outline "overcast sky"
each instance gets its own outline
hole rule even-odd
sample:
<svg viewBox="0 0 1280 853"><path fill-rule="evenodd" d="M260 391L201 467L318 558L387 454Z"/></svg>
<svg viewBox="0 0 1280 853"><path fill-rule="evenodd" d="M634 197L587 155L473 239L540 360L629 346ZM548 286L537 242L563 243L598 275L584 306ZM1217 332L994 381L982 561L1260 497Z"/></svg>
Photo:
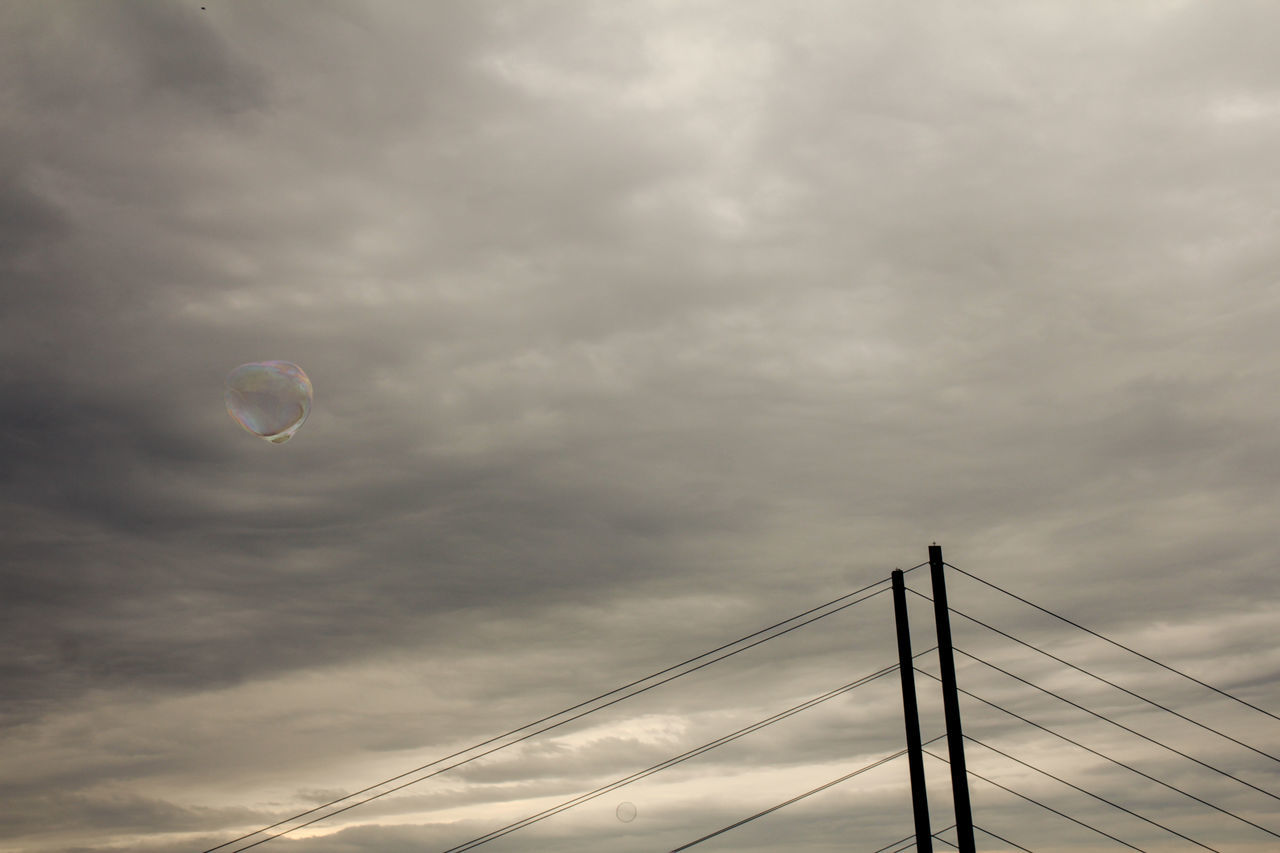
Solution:
<svg viewBox="0 0 1280 853"><path fill-rule="evenodd" d="M19 0L0 5L0 645L0 851L194 853L541 717L924 561L934 540L950 562L1280 714L1276 513L1279 460L1280 6L1262 2L894 2L725 0L366 2ZM890 597L882 596L531 741L255 849L302 853L440 851L895 663ZM497 851L666 851L902 748L897 674L484 848ZM952 605L1278 755L1280 722L1226 701L953 573ZM902 759L698 847L709 851L872 851L913 831ZM1226 852L1272 851L1275 839L968 700L968 733ZM960 684L1280 833L1275 799L1194 766L961 656ZM961 619L956 643L1270 791L1280 790L1277 764L1061 668ZM313 413L290 443L274 446L245 433L224 411L223 377L238 364L272 359L300 363L315 385ZM972 744L969 768L1154 852L1194 847ZM975 779L976 822L1039 853L1113 849L1107 840ZM950 825L946 766L929 760L934 827ZM920 677L926 739L942 731L935 682ZM912 597L917 648L931 646L928 602ZM980 834L979 850L1011 850Z"/></svg>

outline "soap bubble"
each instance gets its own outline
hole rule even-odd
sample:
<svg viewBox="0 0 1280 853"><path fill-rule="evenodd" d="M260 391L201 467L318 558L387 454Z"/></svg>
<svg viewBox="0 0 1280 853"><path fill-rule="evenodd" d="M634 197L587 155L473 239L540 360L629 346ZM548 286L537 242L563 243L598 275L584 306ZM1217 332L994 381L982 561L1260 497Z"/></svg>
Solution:
<svg viewBox="0 0 1280 853"><path fill-rule="evenodd" d="M274 444L285 443L297 431L309 414L313 394L312 385L306 374L298 365L283 361L268 361L241 365L227 375L225 396L228 413L246 430Z"/></svg>
<svg viewBox="0 0 1280 853"><path fill-rule="evenodd" d="M625 823L629 823L635 819L637 815L637 809L635 805L627 800L618 805L615 812L618 820Z"/></svg>

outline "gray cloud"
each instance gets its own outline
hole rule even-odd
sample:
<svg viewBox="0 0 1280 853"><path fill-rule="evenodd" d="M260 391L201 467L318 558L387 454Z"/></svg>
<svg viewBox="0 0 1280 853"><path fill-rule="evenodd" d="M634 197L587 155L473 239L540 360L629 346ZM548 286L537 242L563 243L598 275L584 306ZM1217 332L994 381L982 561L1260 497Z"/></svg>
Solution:
<svg viewBox="0 0 1280 853"><path fill-rule="evenodd" d="M1270 650L1273 435L1276 60L1263 36L1275 15L1262 4L945 10L830 2L787 11L764 4L321 3L300 8L235 4L17 4L3 11L0 207L0 424L4 559L0 722L10 763L5 831L27 850L198 850L607 690L914 563L937 540L953 562L1270 707L1277 663ZM327 835L272 843L317 852L446 847L557 798L617 777L893 661L886 595L846 613L396 798L354 810ZM611 799L503 841L511 849L668 849L847 770L899 747L896 686L891 678L627 793L641 817L620 825ZM1275 742L1253 716L954 574L952 605L1231 730ZM907 833L902 768L797 805L734 836L735 849L823 851L856 836L873 849ZM288 446L271 447L241 432L222 411L221 380L238 363L275 358L302 363L317 388L312 417ZM1269 784L1268 768L1028 655L961 619L960 645L1218 757L1234 772ZM969 662L962 676L982 696L1118 750L1247 812L1265 807ZM1123 796L1120 777L975 705L970 729ZM1046 826L1007 796L975 792L991 824ZM1132 788L1145 809L1179 818L1164 792ZM1031 787L1032 778L977 750L983 768ZM1186 824L1226 843L1236 828L1199 816Z"/></svg>

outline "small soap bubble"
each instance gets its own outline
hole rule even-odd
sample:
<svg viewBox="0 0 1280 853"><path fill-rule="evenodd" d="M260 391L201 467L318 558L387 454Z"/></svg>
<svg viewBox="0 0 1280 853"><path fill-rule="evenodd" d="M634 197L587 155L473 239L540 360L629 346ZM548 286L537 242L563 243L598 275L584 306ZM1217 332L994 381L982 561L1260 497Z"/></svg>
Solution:
<svg viewBox="0 0 1280 853"><path fill-rule="evenodd" d="M630 823L637 817L637 809L635 805L627 800L618 805L615 812L618 820L625 823Z"/></svg>
<svg viewBox="0 0 1280 853"><path fill-rule="evenodd" d="M298 430L309 414L313 395L312 384L302 368L295 364L283 361L267 361L240 365L227 376L225 398L229 415L246 430L274 444L285 443Z"/></svg>

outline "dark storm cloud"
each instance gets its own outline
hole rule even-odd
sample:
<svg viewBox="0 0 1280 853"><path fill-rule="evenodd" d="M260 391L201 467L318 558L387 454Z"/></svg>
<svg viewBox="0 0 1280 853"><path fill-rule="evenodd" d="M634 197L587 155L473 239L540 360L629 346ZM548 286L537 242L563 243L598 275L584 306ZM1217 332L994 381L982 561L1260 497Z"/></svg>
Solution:
<svg viewBox="0 0 1280 853"><path fill-rule="evenodd" d="M133 11L98 3L89 9L101 16L101 27L93 30L96 38L106 37L118 42L121 55L132 56L136 64L133 70L142 81L141 88L179 99L195 109L229 113L266 106L264 81L257 69L238 61L229 42L213 31L207 19L193 14L189 4L176 3L151 5Z"/></svg>
<svg viewBox="0 0 1280 853"><path fill-rule="evenodd" d="M313 805L324 791L382 779L726 641L916 561L936 538L952 561L1268 703L1277 662L1255 639L1269 634L1274 439L1273 156L1277 87L1264 7L1147 6L1087 14L1047 5L955 11L825 3L797 13L765 5L387 4L68 6L6 8L0 222L4 568L4 718L13 755L11 827L45 849L91 848L110 833L133 849L195 850ZM411 794L367 807L371 825L278 845L316 851L445 847L532 810L528 798L573 794L823 691L892 660L884 595L848 613ZM836 775L827 752L869 760L898 746L900 723L888 681L634 793L642 816L624 827L607 807L507 842L515 849L667 849ZM753 826L740 849L822 851L854 829L875 848L905 834L903 774ZM272 357L302 363L317 387L313 415L289 445L270 447L241 432L222 411L220 381L238 363ZM957 575L952 604L1246 731L1249 720ZM1069 714L966 662L963 677L1005 706L1089 732ZM1027 663L980 629L958 625L961 644L997 662ZM997 715L973 714L972 731L995 741L1011 731ZM1068 755L1044 752L1108 790L1117 783ZM1090 690L1038 661L1024 671L1057 685ZM1089 694L1107 711L1149 717L1106 693Z"/></svg>
<svg viewBox="0 0 1280 853"><path fill-rule="evenodd" d="M7 268L14 267L23 257L23 252L54 238L65 231L67 223L57 208L12 175L7 175L0 187L0 247Z"/></svg>
<svg viewBox="0 0 1280 853"><path fill-rule="evenodd" d="M32 61L10 60L25 73L18 100L32 119L26 172L82 203L74 229L54 204L15 180L5 185L6 251L18 279L31 285L12 292L10 345L28 343L8 361L5 395L6 488L13 501L47 509L61 528L76 524L136 538L133 548L118 554L106 543L92 563L64 562L54 581L47 570L55 541L34 542L7 576L11 601L22 609L7 625L25 646L33 642L31 619L58 629L23 669L47 673L60 667L81 677L61 679L85 689L96 679L200 685L244 676L246 665L274 667L270 660L308 652L295 639L308 623L332 622L321 601L346 601L340 577L309 577L300 597L292 577L280 584L246 581L242 572L210 565L176 545L196 531L225 530L232 551L267 558L293 542L269 531L325 528L338 516L352 523L350 491L325 510L313 503L296 511L263 503L212 521L218 511L190 489L196 482L216 480L215 466L227 461L226 451L189 435L186 380L176 368L186 360L172 345L174 311L201 288L201 259L181 246L169 251L147 227L182 232L185 212L203 177L200 162L147 161L132 147L128 124L146 119L158 145L187 133L181 122L211 122L233 107L264 106L262 82L250 66L236 62L226 38L176 4L133 12L99 5L89 15L44 15L27 8L13 13ZM260 652L210 647L208 632L226 638L216 624L200 629L201 620L245 621L281 625L282 635L272 637L251 629L243 641ZM100 147L72 149L63 135L72 108L100 115L104 126ZM73 45L87 45L103 63L95 79L83 65L57 63L52 58ZM425 483L418 479L379 488L382 507L398 504L404 491L422 496ZM251 589L271 602L256 616L228 600ZM457 496L460 476L437 469L427 479ZM38 701L41 689L29 682L19 694L23 703ZM116 217L115 224L91 220L95 208ZM138 238L132 247L102 241L102 237ZM339 603L348 621L360 611L359 604ZM185 623L188 639L175 642L171 628ZM216 366L208 378L215 384L232 362ZM43 601L45 611L22 606Z"/></svg>
<svg viewBox="0 0 1280 853"><path fill-rule="evenodd" d="M6 10L6 32L14 48L7 63L18 86L16 98L21 106L38 113L49 111L43 120L59 121L58 112L79 112L106 116L112 108L144 107L149 98L170 97L198 112L228 113L264 105L262 76L235 56L231 45L186 3L156 4L131 9L120 2L68 4L57 10L42 9L36 4L18 4ZM77 61L63 61L73 55Z"/></svg>

